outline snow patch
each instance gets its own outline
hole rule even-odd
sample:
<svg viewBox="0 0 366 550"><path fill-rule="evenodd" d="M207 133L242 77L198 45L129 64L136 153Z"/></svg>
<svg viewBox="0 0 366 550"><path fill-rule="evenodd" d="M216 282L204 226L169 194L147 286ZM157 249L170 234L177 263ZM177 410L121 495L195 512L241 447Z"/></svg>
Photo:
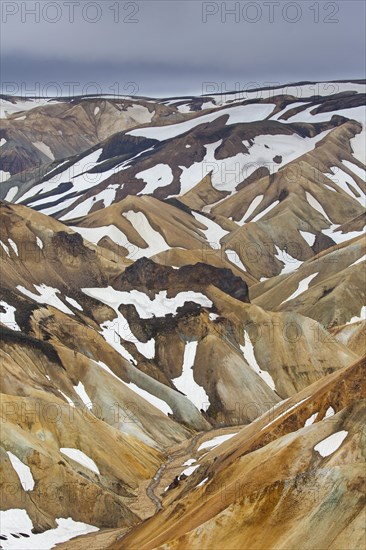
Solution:
<svg viewBox="0 0 366 550"><path fill-rule="evenodd" d="M315 413L308 418L305 422L305 427L313 424L315 421L318 415L318 412Z"/></svg>
<svg viewBox="0 0 366 550"><path fill-rule="evenodd" d="M19 255L18 248L16 244L12 239L8 238L8 241L11 247L14 251L17 256Z"/></svg>
<svg viewBox="0 0 366 550"><path fill-rule="evenodd" d="M239 346L247 363L264 381L273 391L276 391L275 383L272 377L269 372L262 370L259 366L256 359L253 345L247 331L244 331L245 343L246 344Z"/></svg>
<svg viewBox="0 0 366 550"><path fill-rule="evenodd" d="M259 205L262 201L264 196L262 193L254 198L249 206L241 220L237 222L239 225L243 225L245 222L255 210Z"/></svg>
<svg viewBox="0 0 366 550"><path fill-rule="evenodd" d="M123 215L140 235L148 246L146 249L140 249L133 253L133 257L131 259L137 260L143 257L149 257L158 254L171 248L167 243L160 233L153 229L150 223L144 213L131 211L123 213Z"/></svg>
<svg viewBox="0 0 366 550"><path fill-rule="evenodd" d="M38 295L28 290L21 285L17 285L17 289L25 295L29 297L39 303L47 304L58 309L63 312L67 314L74 315L74 313L55 295L60 292L59 290L48 286L44 284L40 285L33 285L39 293Z"/></svg>
<svg viewBox="0 0 366 550"><path fill-rule="evenodd" d="M137 394L142 397L152 405L162 412L167 415L169 414L173 414L171 407L163 400L151 394L145 390L141 389L140 387L133 383L124 384Z"/></svg>
<svg viewBox="0 0 366 550"><path fill-rule="evenodd" d="M219 315L215 313L209 313L209 318L212 322L213 321L219 318Z"/></svg>
<svg viewBox="0 0 366 550"><path fill-rule="evenodd" d="M310 398L309 396L302 399L302 400L297 403L296 403L289 408L287 409L275 418L268 423L262 428L261 427L261 431L265 429L284 416L291 412L298 407L304 402ZM283 404L283 402L280 402L275 405L272 410ZM287 401L287 400L288 399L284 400Z"/></svg>
<svg viewBox="0 0 366 550"><path fill-rule="evenodd" d="M319 202L313 195L306 191L306 198L311 207L318 211L319 213L323 215L324 218L331 223L331 222L323 207Z"/></svg>
<svg viewBox="0 0 366 550"><path fill-rule="evenodd" d="M77 386L73 386L76 392L79 396L85 405L89 410L91 410L93 406L92 402L86 391L84 386L82 382L79 382Z"/></svg>
<svg viewBox="0 0 366 550"><path fill-rule="evenodd" d="M81 311L83 311L83 309L81 305L75 300L74 299L67 296L65 296L65 300L77 309Z"/></svg>
<svg viewBox="0 0 366 550"><path fill-rule="evenodd" d="M258 221L271 211L271 210L279 204L279 200L275 201L267 207L262 211L255 216L251 221L253 222L257 222Z"/></svg>
<svg viewBox="0 0 366 550"><path fill-rule="evenodd" d="M364 208L366 205L366 195L357 183L354 178L350 176L344 171L336 166L330 167L331 173L324 174L328 177L349 196L360 203ZM356 173L359 171L358 167L344 160L344 165L350 168L350 170ZM365 180L365 174L363 170L362 179ZM348 183L351 183L352 188L348 187ZM352 189L355 189L355 193Z"/></svg>
<svg viewBox="0 0 366 550"><path fill-rule="evenodd" d="M148 359L153 359L155 356L155 340L156 339L152 338L150 340L146 342L142 342L136 339L135 342L134 342L138 351Z"/></svg>
<svg viewBox="0 0 366 550"><path fill-rule="evenodd" d="M33 145L46 156L53 161L55 160L54 154L52 152L49 146L42 142L33 142Z"/></svg>
<svg viewBox="0 0 366 550"><path fill-rule="evenodd" d="M129 256L133 255L141 249L131 243L126 236L119 228L112 224L108 226L94 227L80 227L72 226L71 229L76 232L80 234L82 238L94 244L98 244L101 239L105 237L108 237L118 245L123 247L130 251Z"/></svg>
<svg viewBox="0 0 366 550"><path fill-rule="evenodd" d="M229 231L225 230L217 223L209 219L201 214L195 213L197 212L192 212L195 219L201 223L206 226L207 230L199 230L204 233L207 240L209 244L219 245L221 239L229 233Z"/></svg>
<svg viewBox="0 0 366 550"><path fill-rule="evenodd" d="M359 258L359 259L355 261L351 264L350 265L349 267L356 265L366 260L366 255L363 255L363 256Z"/></svg>
<svg viewBox="0 0 366 550"><path fill-rule="evenodd" d="M304 239L311 248L314 244L317 236L310 232L300 230L299 232Z"/></svg>
<svg viewBox="0 0 366 550"><path fill-rule="evenodd" d="M208 477L204 478L197 486L197 487L201 487L202 486L208 481Z"/></svg>
<svg viewBox="0 0 366 550"><path fill-rule="evenodd" d="M209 448L216 447L235 436L238 432L231 434L227 434L219 436L217 436L210 440L204 442L198 447L197 451L198 451Z"/></svg>
<svg viewBox="0 0 366 550"><path fill-rule="evenodd" d="M5 245L0 239L0 244L8 256L10 256L9 249L7 245Z"/></svg>
<svg viewBox="0 0 366 550"><path fill-rule="evenodd" d="M206 153L202 161L195 162L189 166L179 166L182 171L180 178L180 196L185 194L201 181L214 166L215 168L212 177L212 183L215 188L218 185L222 187L223 179L220 175L221 169L215 169L221 166L222 161L215 160L215 150L221 145L223 140L221 139L218 141L204 145L206 149ZM228 164L231 159L225 159ZM229 174L229 169L227 166L227 171Z"/></svg>
<svg viewBox="0 0 366 550"><path fill-rule="evenodd" d="M2 183L6 181L11 177L11 174L12 173L1 170L0 171L0 183Z"/></svg>
<svg viewBox="0 0 366 550"><path fill-rule="evenodd" d="M15 187L11 187L7 193L4 200L10 202L12 201L18 192L19 189L18 186L13 186Z"/></svg>
<svg viewBox="0 0 366 550"><path fill-rule="evenodd" d="M19 458L9 451L7 451L9 458L14 469L15 470L23 488L26 491L32 491L34 487L35 483L31 470L28 465L24 464Z"/></svg>
<svg viewBox="0 0 366 550"><path fill-rule="evenodd" d="M204 409L204 404L209 403L209 398L204 388L198 385L194 378L194 372L193 370L198 342L196 340L191 342L187 342L185 348L183 362L182 375L172 380L172 381L176 388L188 397L188 398L199 410Z"/></svg>
<svg viewBox="0 0 366 550"><path fill-rule="evenodd" d="M314 450L318 452L322 457L326 457L334 453L341 445L348 434L348 431L342 430L331 435L314 446Z"/></svg>
<svg viewBox="0 0 366 550"><path fill-rule="evenodd" d="M37 246L41 249L43 249L43 247L44 245L42 240L37 236L36 239Z"/></svg>
<svg viewBox="0 0 366 550"><path fill-rule="evenodd" d="M122 382L122 380L116 375L114 373L105 363L101 361L97 361L97 363L101 368L107 372L112 376L118 380L120 382Z"/></svg>
<svg viewBox="0 0 366 550"><path fill-rule="evenodd" d="M75 537L98 531L100 528L84 523L74 521L71 517L67 518L56 518L57 528L48 530L42 533L36 534L32 534L33 525L31 520L26 511L22 509L11 509L6 511L0 511L0 529L1 535L6 536L8 540L1 540L1 547L5 550L49 550L59 544L67 541ZM12 533L18 535L17 539L13 537ZM19 534L23 533L29 536L25 537Z"/></svg>
<svg viewBox="0 0 366 550"><path fill-rule="evenodd" d="M361 315L352 317L346 324L351 324L357 322L361 320L366 320L366 306L362 306L361 309L360 314Z"/></svg>
<svg viewBox="0 0 366 550"><path fill-rule="evenodd" d="M301 266L303 262L294 258L286 251L280 249L276 244L276 253L275 257L282 263L285 264L281 271L281 275L287 274L297 270Z"/></svg>
<svg viewBox="0 0 366 550"><path fill-rule="evenodd" d="M140 128L135 130L130 131L127 135L138 136L154 139L161 141L174 138L186 132L203 123L209 123L224 115L228 115L228 119L226 125L244 122L251 122L264 119L272 113L274 108L273 104L262 104L264 103L232 107L197 117L193 119L179 123L170 125Z"/></svg>
<svg viewBox="0 0 366 550"><path fill-rule="evenodd" d="M191 112L190 106L187 104L182 104L184 105L179 105L177 106L177 110L182 113L187 113Z"/></svg>
<svg viewBox="0 0 366 550"><path fill-rule="evenodd" d="M194 459L188 459L187 461L182 464L182 466L190 466L196 462L196 460Z"/></svg>
<svg viewBox="0 0 366 550"><path fill-rule="evenodd" d="M58 390L63 396L71 407L74 408L75 408L75 403L63 392L59 389Z"/></svg>
<svg viewBox="0 0 366 550"><path fill-rule="evenodd" d="M8 304L4 301L0 301L0 306L5 309L5 313L0 311L0 322L7 326L9 328L15 331L19 331L21 330L15 319L15 314L16 308Z"/></svg>
<svg viewBox="0 0 366 550"><path fill-rule="evenodd" d="M126 291L118 291L110 286L106 288L87 288L81 289L85 294L102 302L119 312L118 308L122 304L134 305L140 317L145 319L155 317L162 317L171 314L177 314L177 307L182 307L187 301L191 301L208 308L212 307L212 301L207 298L204 294L192 291L181 292L172 298L167 298L167 291L160 291L152 301L147 294L136 290Z"/></svg>
<svg viewBox="0 0 366 550"><path fill-rule="evenodd" d="M142 179L147 184L143 190L143 194L152 194L156 189L161 187L165 187L171 184L173 180L173 174L172 170L170 166L166 164L158 164L153 167L143 171L136 174L136 178Z"/></svg>
<svg viewBox="0 0 366 550"><path fill-rule="evenodd" d="M362 132L358 134L350 140L350 144L352 148L354 157L360 161L364 164L366 164L366 135L365 128L364 126Z"/></svg>
<svg viewBox="0 0 366 550"><path fill-rule="evenodd" d="M59 449L61 453L67 456L71 459L99 475L100 473L98 468L94 461L83 452L78 449L72 448L63 447Z"/></svg>
<svg viewBox="0 0 366 550"><path fill-rule="evenodd" d="M328 229L323 229L321 232L331 238L336 244L340 244L347 241L360 236L364 235L364 231L355 231L343 233L339 230L340 225L331 224Z"/></svg>
<svg viewBox="0 0 366 550"><path fill-rule="evenodd" d="M283 303L290 301L294 299L304 292L308 290L310 282L320 273L318 272L315 273L310 275L298 283L298 287Z"/></svg>
<svg viewBox="0 0 366 550"><path fill-rule="evenodd" d="M180 476L184 475L188 477L189 476L199 467L199 463L198 465L188 467L188 468L183 471L180 475Z"/></svg>
<svg viewBox="0 0 366 550"><path fill-rule="evenodd" d="M225 249L225 253L227 257L229 262L234 264L240 269L243 271L246 271L246 268L239 257L239 256L235 250L229 249ZM234 256L234 258L230 258L230 254Z"/></svg>

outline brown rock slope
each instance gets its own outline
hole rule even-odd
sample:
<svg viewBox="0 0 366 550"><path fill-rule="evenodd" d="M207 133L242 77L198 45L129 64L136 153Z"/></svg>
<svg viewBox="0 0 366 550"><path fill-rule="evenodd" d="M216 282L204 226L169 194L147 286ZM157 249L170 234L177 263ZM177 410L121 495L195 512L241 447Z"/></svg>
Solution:
<svg viewBox="0 0 366 550"><path fill-rule="evenodd" d="M221 243L224 248L235 250L248 273L259 279L263 277L272 277L281 273L286 254L300 261L306 260L335 243L337 236L333 234L339 227L364 213L365 202L360 204L354 195L348 194L331 179L323 174L329 172L330 166L343 166L340 160L345 159L354 163L364 169L364 166L351 155L349 142L350 138L360 131L358 123L350 121L333 130L310 152L291 162L272 176L266 176L249 184L232 196L220 202L211 212L240 221L244 218L246 223L223 238ZM263 197L258 206L245 218L246 212L257 197ZM313 235L312 245L303 235ZM363 231L361 226L357 231Z"/></svg>
<svg viewBox="0 0 366 550"><path fill-rule="evenodd" d="M365 270L365 263L366 241L365 236L361 235L327 249L305 262L293 272L275 277L251 287L251 298L254 303L269 310L278 311L296 311L317 320L325 327L344 324L360 316L362 305L366 303L365 288L366 279Z"/></svg>
<svg viewBox="0 0 366 550"><path fill-rule="evenodd" d="M176 489L174 495L167 497L165 510L109 547L126 549L187 548L284 548L288 549L303 548L339 549L362 548L364 540L364 427L366 390L365 385L365 359L316 383L274 410L271 417L266 414L226 442L217 447L200 460L200 467L184 482L184 488Z"/></svg>
<svg viewBox="0 0 366 550"><path fill-rule="evenodd" d="M57 100L37 100L2 96L2 121L1 138L7 140L2 150L0 169L13 175L27 170L81 153L118 132L149 123L179 121L186 118L175 109L157 101L147 101L142 98L123 97L86 97L64 98Z"/></svg>
<svg viewBox="0 0 366 550"><path fill-rule="evenodd" d="M19 521L27 513L36 533L55 528L60 521L84 523L83 531L101 530L65 544L63 548L192 549L360 550L364 547L365 391L365 226L364 83L338 83L318 95L309 83L245 98L216 96L161 99L82 97L57 101L0 98L5 123L1 131L0 252L2 260L0 294L1 427L0 508L7 530L0 529L0 546L18 538L38 537L27 528L22 536Z"/></svg>

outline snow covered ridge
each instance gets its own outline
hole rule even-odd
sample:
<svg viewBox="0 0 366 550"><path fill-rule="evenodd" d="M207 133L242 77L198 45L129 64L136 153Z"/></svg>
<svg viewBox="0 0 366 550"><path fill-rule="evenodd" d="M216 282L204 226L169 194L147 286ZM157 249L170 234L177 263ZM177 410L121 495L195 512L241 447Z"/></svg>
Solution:
<svg viewBox="0 0 366 550"><path fill-rule="evenodd" d="M25 98L13 97L9 96L9 99L0 98L0 118L7 118L16 115L17 113L21 113L29 111L37 107L41 107L53 104L55 100L52 98L38 98L40 99L32 98Z"/></svg>
<svg viewBox="0 0 366 550"><path fill-rule="evenodd" d="M285 85L278 83L268 83L268 87L255 82L248 85L242 84L238 82L234 90L223 89L223 84L215 83L207 83L206 90L204 95L207 99L207 107L218 106L235 103L236 101L240 101L254 99L269 99L281 95L289 95L299 99L310 98L314 96L320 96L325 97L344 92L353 91L360 94L366 92L366 83L359 83L335 81L323 82L306 82L292 83Z"/></svg>
<svg viewBox="0 0 366 550"><path fill-rule="evenodd" d="M226 88L223 83L206 82L201 96L186 96L140 98L147 101L159 103L177 107L180 112L187 112L192 101L196 102L199 97L202 101L201 110L210 109L227 103L231 104L235 101L269 99L279 95L288 95L303 99L318 96L326 97L344 92L352 91L360 94L366 92L366 86L364 82L326 81L319 82L298 82L286 84L275 82L264 84L253 82L246 84L238 82L232 90ZM118 88L115 93L105 93L101 91L96 93L86 93L89 91L76 88L65 83L65 89L62 95L55 97L50 95L48 90L39 85L35 95L30 95L28 91L21 86L15 90L15 95L9 95L1 97L0 104L3 109L8 108L8 115L13 112L26 111L40 106L44 106L75 100L83 101L98 100L107 100L135 102L138 107L139 97L133 94L118 93Z"/></svg>
<svg viewBox="0 0 366 550"><path fill-rule="evenodd" d="M174 298L167 298L167 291L161 291L155 295L155 299L151 299L146 294L137 290L127 291L118 291L109 286L107 289L99 288L80 289L87 295L100 301L111 307L115 310L117 316L114 320L105 322L101 324L101 332L104 338L124 357L129 361L133 361L131 354L118 342L119 338L134 343L140 353L146 357L152 359L155 355L155 342L152 337L148 342L142 342L133 334L128 321L119 310L120 304L133 305L141 319L151 319L155 317L164 317L167 315L176 315L178 308L183 306L187 302L195 302L203 307L212 308L212 302L204 294L190 291L178 293Z"/></svg>
<svg viewBox="0 0 366 550"><path fill-rule="evenodd" d="M148 295L137 290L128 291L118 291L111 287L106 288L82 289L84 293L110 306L118 312L118 307L122 304L127 304L134 305L140 317L146 319L154 317L163 317L169 314L176 314L178 308L183 306L186 301L195 302L203 307L212 308L212 302L204 294L190 291L177 293L176 297L170 298L167 297L167 291L161 291L156 294L154 299L150 299Z"/></svg>
<svg viewBox="0 0 366 550"><path fill-rule="evenodd" d="M39 285L32 285L37 289L38 294L32 292L20 285L17 287L20 292L39 303L43 304L47 304L56 308L65 313L70 315L74 315L73 311L63 303L57 295L61 293L59 289L49 287L44 284ZM77 309L82 311L82 307L73 299L66 296L65 299L68 303Z"/></svg>
<svg viewBox="0 0 366 550"><path fill-rule="evenodd" d="M363 108L357 101L365 87L362 83L337 83L302 84L279 87L267 90L248 92L246 100L254 102L243 104L243 97L238 98L229 93L227 100L218 94L204 98L177 98L165 100L151 100L179 115L179 121L166 124L154 119L154 125L150 125L154 110L149 113L146 104L150 101L140 98L126 109L142 127L129 129L120 138L131 146L131 138L143 138L155 140L155 144L144 149L131 150L130 158L113 163L113 151L101 162L101 155L108 149L108 145L94 144L92 149L77 155L77 161L68 163L67 169L50 171L43 181L24 191L17 186L8 187L8 200L23 201L49 215L62 215L62 219L66 221L89 214L95 206L107 207L125 196L132 180L138 189L135 194L173 197L189 192L208 172L213 171L212 184L215 189L233 193L237 185L259 168L267 167L270 173L276 173L298 157L310 151L331 131L330 127L312 137L301 135L296 130L289 134L280 127L295 122L304 122L308 123L329 122L334 114L364 122ZM222 119L222 133L234 131L235 125L262 122L264 132L249 139L243 139L223 157L217 154L218 148L222 148L228 140L222 139L212 142L209 129L211 124L219 124L218 119ZM31 141L31 146L50 162L56 158L54 148L44 140ZM345 92L343 108L339 97L333 111L315 111L340 94ZM362 137L354 136L355 156L362 154ZM284 91L290 90L292 97L283 109L279 98ZM98 120L104 116L103 109L94 102L92 115ZM173 156L169 150L164 154L161 149L169 149L170 140L178 140ZM194 135L199 126L206 128L204 134L197 140ZM277 133L269 132L266 124L278 125ZM202 153L197 154L198 140ZM350 101L349 91L355 92ZM364 196L354 198L360 202ZM79 200L86 193L85 200Z"/></svg>

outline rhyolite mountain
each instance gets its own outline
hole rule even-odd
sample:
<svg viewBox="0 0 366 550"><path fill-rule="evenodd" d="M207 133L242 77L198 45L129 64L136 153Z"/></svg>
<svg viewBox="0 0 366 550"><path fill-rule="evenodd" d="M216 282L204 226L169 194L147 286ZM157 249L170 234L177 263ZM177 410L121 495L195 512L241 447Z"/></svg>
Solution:
<svg viewBox="0 0 366 550"><path fill-rule="evenodd" d="M0 165L0 252L2 261L0 294L1 418L1 497L0 548L12 548L139 549L236 549L241 548L361 550L365 543L364 524L366 281L365 81L326 83L299 83L282 88L209 96L159 99L134 97L22 98L1 96Z"/></svg>

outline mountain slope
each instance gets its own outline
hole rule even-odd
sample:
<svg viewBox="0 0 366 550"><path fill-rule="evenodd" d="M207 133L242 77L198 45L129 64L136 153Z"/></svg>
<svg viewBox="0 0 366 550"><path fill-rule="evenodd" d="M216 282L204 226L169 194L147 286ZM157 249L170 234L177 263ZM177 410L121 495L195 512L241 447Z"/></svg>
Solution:
<svg viewBox="0 0 366 550"><path fill-rule="evenodd" d="M349 550L363 548L365 375L365 196L365 82L300 83L272 90L193 97L161 98L95 96L49 99L1 97L0 255L2 260L0 294L1 426L0 546L4 548L47 548L62 541L64 548L261 548Z"/></svg>

